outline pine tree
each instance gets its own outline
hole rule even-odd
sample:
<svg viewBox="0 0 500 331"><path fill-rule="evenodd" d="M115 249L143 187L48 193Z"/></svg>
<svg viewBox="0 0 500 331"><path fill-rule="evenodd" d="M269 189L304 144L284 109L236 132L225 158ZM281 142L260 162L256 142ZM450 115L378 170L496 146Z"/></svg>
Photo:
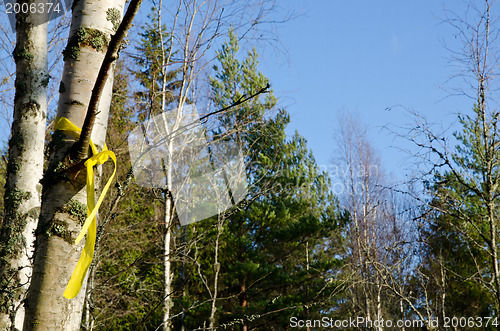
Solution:
<svg viewBox="0 0 500 331"><path fill-rule="evenodd" d="M492 258L498 249L498 233L495 229L499 226L497 217L498 211L498 182L500 175L496 165L500 159L500 154L496 147L500 142L497 126L498 112L487 114L483 108L476 105L472 116L460 116L459 119L462 129L454 134L457 141L456 150L449 154L454 163L452 168L446 171L434 173L433 181L427 185L433 197L432 204L434 211L428 227L423 230L429 243L428 259L425 264L430 275L439 274L441 269L446 273L444 280L435 276L438 293L447 293L444 306L440 306L448 315L479 316L492 315L499 308L498 276L495 270L499 262Z"/></svg>
<svg viewBox="0 0 500 331"><path fill-rule="evenodd" d="M335 258L340 238L339 231L344 219L337 208L337 202L329 190L329 180L325 173L320 172L312 154L307 148L305 139L296 133L291 139L287 139L285 130L290 118L284 109L275 110L277 101L272 92L262 98L258 96L222 114L216 121L219 128L213 131L213 139L235 141L244 150L249 192L244 202L233 209L227 216L223 216L218 251L219 266L213 264L215 246L210 245L193 254L192 259L202 263L201 273L194 268L192 279L210 284L212 295L215 273L219 271L216 326L240 325L239 329L243 330L256 327L262 329L281 329L289 325L289 316L319 316L320 311L331 307L331 298L336 288L334 274L342 262ZM244 96L252 95L268 84L268 79L258 71L257 51L253 50L240 62L236 34L230 33L229 40L223 44L217 58L218 63L214 68L214 76L211 80L214 106L218 109L230 106ZM196 234L205 236L206 243L214 243L217 233L217 219L212 219L194 225ZM185 323L190 327L201 327L204 320L208 326L210 309L208 303L197 311L188 312ZM198 283L197 287L189 288L191 299L199 303L212 301L204 290L203 283Z"/></svg>

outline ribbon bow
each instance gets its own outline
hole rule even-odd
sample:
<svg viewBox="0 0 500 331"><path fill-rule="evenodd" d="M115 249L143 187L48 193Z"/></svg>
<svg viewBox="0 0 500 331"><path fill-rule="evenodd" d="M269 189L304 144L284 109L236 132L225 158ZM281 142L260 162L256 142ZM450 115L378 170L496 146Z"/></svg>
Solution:
<svg viewBox="0 0 500 331"><path fill-rule="evenodd" d="M87 160L84 164L87 170L86 184L87 196L87 217L75 242L76 245L81 241L87 232L85 245L80 257L64 292L64 297L68 299L72 299L79 293L89 267L92 261L94 252L96 237L96 215L101 204L111 184L116 172L116 158L115 154L107 149L105 144L101 152L97 152L95 144L90 139L90 145L93 156ZM111 158L114 164L114 169L113 173L104 187L96 205L95 200L94 173L93 167L104 163L109 159L107 158ZM57 117L55 121L54 130L72 131L80 134L82 130L67 119L63 117Z"/></svg>

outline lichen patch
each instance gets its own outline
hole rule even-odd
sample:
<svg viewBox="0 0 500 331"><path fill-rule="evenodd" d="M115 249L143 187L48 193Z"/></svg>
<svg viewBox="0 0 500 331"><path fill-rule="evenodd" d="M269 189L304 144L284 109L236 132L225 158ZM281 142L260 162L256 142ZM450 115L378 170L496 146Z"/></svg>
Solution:
<svg viewBox="0 0 500 331"><path fill-rule="evenodd" d="M63 52L63 56L65 61L69 58L76 60L79 58L80 53L80 49L85 46L93 48L98 51L105 52L108 46L109 42L107 37L104 33L99 30L90 28L78 28L68 40L68 44Z"/></svg>

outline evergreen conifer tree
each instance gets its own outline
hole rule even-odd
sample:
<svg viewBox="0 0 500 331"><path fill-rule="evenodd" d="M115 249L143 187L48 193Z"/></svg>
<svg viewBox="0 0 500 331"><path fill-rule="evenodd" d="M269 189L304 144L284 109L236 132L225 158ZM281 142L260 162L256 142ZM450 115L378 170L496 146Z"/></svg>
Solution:
<svg viewBox="0 0 500 331"><path fill-rule="evenodd" d="M238 325L241 331L249 328L270 329L282 329L289 325L289 317L294 316L308 318L318 317L330 309L334 293L338 289L334 276L342 262L337 258L341 241L340 230L346 218L338 210L336 200L330 192L330 183L326 174L320 171L311 152L307 148L305 139L297 133L288 139L285 130L290 118L285 110L276 108L277 100L271 92L264 97L258 96L221 114L217 119L218 129L213 131L213 139L235 141L244 151L249 192L244 202L238 205L223 218L218 249L218 261L220 267L213 265L215 247L209 243L216 241L217 229L213 226L217 219L210 219L195 225L197 234L204 233L207 244L201 253L193 257L201 266L202 272L193 272L193 278L199 279L197 295L190 297L198 302L208 302L204 307L187 315L189 327L201 327L209 318L208 304L212 297L201 294L207 286L213 291L215 272L219 272L217 285L219 292L216 302L216 326ZM234 104L243 97L254 94L270 82L259 70L256 49L248 52L244 60L239 60L237 36L231 32L218 55L211 83L214 108L221 109ZM190 294L195 292L193 287Z"/></svg>

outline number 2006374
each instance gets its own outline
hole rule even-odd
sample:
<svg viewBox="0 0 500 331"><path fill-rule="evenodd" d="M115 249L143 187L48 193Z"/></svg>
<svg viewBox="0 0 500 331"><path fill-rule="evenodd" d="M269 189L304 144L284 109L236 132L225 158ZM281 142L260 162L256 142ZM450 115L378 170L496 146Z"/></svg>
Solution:
<svg viewBox="0 0 500 331"><path fill-rule="evenodd" d="M443 320L443 327L446 328L484 328L492 326L497 327L499 326L499 323L497 317L468 317L470 318L462 317L445 317Z"/></svg>
<svg viewBox="0 0 500 331"><path fill-rule="evenodd" d="M53 12L60 13L61 11L59 2L55 3L48 2L46 3L30 3L32 4L25 3L19 4L21 3L5 3L6 11L7 14L12 14L25 13L23 14L32 13L48 13Z"/></svg>

